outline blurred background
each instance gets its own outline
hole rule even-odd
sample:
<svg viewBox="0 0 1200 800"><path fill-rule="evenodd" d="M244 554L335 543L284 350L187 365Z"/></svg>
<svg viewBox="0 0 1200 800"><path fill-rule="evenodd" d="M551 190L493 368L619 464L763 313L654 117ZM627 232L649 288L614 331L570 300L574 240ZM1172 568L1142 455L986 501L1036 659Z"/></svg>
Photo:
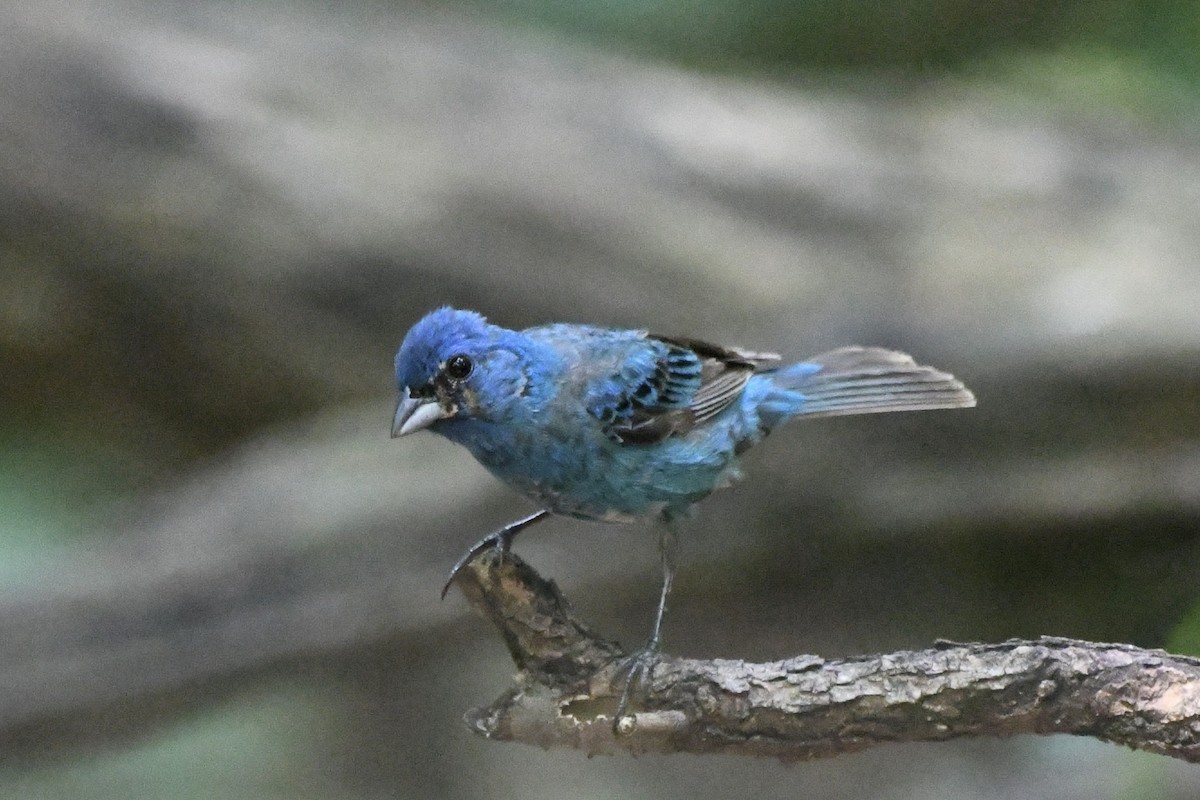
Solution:
<svg viewBox="0 0 1200 800"><path fill-rule="evenodd" d="M506 688L513 670L500 642L455 593L437 602L446 569L480 535L530 509L468 458L431 434L391 442L392 353L408 326L439 303L475 308L508 327L563 319L647 328L802 357L848 342L902 348L965 379L981 401L972 411L822 420L783 429L745 459L751 480L707 500L685 534L666 650L695 657L830 656L1049 634L1200 652L1200 15L1184 0L773 2L726 0L371 2L39 0L0 8L0 798L760 797L861 798L1196 798L1196 769L1084 739L1029 737L893 747L806 765L691 756L595 759L475 739L460 716ZM525 535L518 547L605 634L635 645L646 636L659 583L653 530L557 520Z"/></svg>

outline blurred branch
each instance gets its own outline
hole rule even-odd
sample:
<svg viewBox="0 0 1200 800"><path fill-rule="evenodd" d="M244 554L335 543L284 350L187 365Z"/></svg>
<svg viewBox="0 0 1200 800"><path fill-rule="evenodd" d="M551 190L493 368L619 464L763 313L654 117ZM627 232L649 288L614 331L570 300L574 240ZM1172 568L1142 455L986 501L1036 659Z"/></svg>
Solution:
<svg viewBox="0 0 1200 800"><path fill-rule="evenodd" d="M1100 644L1052 637L987 644L937 643L932 649L835 660L806 655L771 663L662 657L642 688L639 708L620 722L620 734L613 733L611 716L621 689L623 652L617 644L599 638L573 616L558 588L512 554L499 563L493 555L476 560L457 580L472 605L498 627L520 671L516 686L489 707L469 712L467 722L486 738L579 748L589 754L618 752L716 752L798 759L838 755L892 742L948 740L961 737L1064 733L1090 737L1195 762L1200 761L1200 660L1119 644Z"/></svg>

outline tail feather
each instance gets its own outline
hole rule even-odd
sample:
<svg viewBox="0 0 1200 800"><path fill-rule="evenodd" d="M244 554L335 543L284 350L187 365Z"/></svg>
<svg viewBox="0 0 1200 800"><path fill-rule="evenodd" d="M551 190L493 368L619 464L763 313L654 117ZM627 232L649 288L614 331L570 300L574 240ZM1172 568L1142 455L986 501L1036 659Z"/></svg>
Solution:
<svg viewBox="0 0 1200 800"><path fill-rule="evenodd" d="M777 387L792 396L795 402L789 415L809 417L971 407L975 405L974 395L954 376L931 367L917 364L908 354L874 347L844 347L820 355L808 361L775 372L771 376Z"/></svg>

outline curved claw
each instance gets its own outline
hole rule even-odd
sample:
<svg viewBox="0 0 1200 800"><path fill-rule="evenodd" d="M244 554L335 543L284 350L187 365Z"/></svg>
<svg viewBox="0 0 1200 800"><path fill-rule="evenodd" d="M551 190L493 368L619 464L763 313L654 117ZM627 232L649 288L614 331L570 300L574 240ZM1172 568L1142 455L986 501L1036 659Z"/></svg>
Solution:
<svg viewBox="0 0 1200 800"><path fill-rule="evenodd" d="M440 597L444 599L455 579L463 568L486 550L497 547L504 554L509 549L510 539L503 536L503 531L497 531L483 538L465 552L453 566L444 585L441 590Z"/></svg>
<svg viewBox="0 0 1200 800"><path fill-rule="evenodd" d="M452 568L440 595L443 600L458 574L472 561L486 550L498 548L502 556L508 552L512 541L519 532L550 515L548 510L542 509L519 520L513 522L479 540L475 545L468 549Z"/></svg>

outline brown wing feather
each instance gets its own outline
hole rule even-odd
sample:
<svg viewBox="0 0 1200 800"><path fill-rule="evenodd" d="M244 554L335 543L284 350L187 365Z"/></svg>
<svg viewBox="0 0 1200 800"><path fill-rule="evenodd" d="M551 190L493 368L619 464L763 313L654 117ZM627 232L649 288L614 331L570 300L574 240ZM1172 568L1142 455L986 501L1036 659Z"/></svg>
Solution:
<svg viewBox="0 0 1200 800"><path fill-rule="evenodd" d="M651 337L674 347L692 351L701 363L700 384L686 407L640 407L635 409L628 423L612 428L612 434L623 444L651 444L677 434L682 434L720 413L739 397L747 382L754 373L771 369L780 361L780 355L720 346L694 339L653 335ZM669 365L660 361L660 369L667 370Z"/></svg>

